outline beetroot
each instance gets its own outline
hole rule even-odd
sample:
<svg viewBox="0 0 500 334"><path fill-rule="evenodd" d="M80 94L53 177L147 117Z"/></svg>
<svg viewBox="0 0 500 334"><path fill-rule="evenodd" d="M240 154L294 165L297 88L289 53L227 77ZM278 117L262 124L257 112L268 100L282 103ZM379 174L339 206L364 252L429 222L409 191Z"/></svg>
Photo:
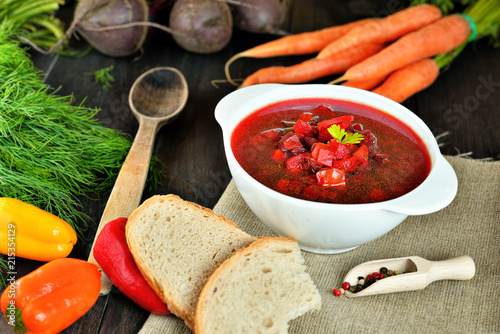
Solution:
<svg viewBox="0 0 500 334"><path fill-rule="evenodd" d="M255 33L285 34L281 28L287 16L289 5L289 0L241 0L241 4L232 6L233 12L234 26L239 29Z"/></svg>
<svg viewBox="0 0 500 334"><path fill-rule="evenodd" d="M224 48L230 40L232 35L233 22L230 8L228 4L222 1L212 0L177 0L171 10L169 26L174 31L173 38L182 48L192 52L204 54L216 52Z"/></svg>
<svg viewBox="0 0 500 334"><path fill-rule="evenodd" d="M145 26L136 26L99 31L91 31L89 28L109 27L127 24L134 22L147 22L148 16L148 7L145 0L79 0L75 12L72 26L97 50L104 54L111 56L126 56L134 53L141 48L145 39L147 31Z"/></svg>
<svg viewBox="0 0 500 334"><path fill-rule="evenodd" d="M44 54L52 54L76 31L84 37L86 41L103 54L111 56L127 56L132 54L139 50L142 46L146 37L147 32L146 27L151 25L169 32L168 28L148 22L148 7L145 0L80 0L76 7L73 20L70 26L66 31L63 37L47 51L42 49L26 38L20 37L36 50Z"/></svg>

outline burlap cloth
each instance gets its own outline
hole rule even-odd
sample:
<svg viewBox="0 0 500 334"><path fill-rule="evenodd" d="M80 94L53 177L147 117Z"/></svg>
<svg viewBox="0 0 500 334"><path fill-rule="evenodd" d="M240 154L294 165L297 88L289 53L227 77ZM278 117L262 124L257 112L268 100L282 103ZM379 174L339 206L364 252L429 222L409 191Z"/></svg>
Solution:
<svg viewBox="0 0 500 334"><path fill-rule="evenodd" d="M457 173L459 184L457 197L446 209L429 215L409 217L389 233L352 251L335 255L324 255L302 252L309 272L322 295L322 309L317 312L311 312L290 322L289 333L489 333L500 333L500 162L490 162L454 157L446 157ZM333 297L332 290L339 287L345 274L353 267L363 262L380 259L417 255L429 260L442 260L464 255L472 256L476 265L476 275L469 281L437 281L420 291L406 292L357 298ZM241 198L232 181L213 210L217 213L224 215L235 222L245 231L255 236L275 234L256 218ZM173 315L166 316L150 315L142 329L140 334L159 333L190 334L190 330Z"/></svg>

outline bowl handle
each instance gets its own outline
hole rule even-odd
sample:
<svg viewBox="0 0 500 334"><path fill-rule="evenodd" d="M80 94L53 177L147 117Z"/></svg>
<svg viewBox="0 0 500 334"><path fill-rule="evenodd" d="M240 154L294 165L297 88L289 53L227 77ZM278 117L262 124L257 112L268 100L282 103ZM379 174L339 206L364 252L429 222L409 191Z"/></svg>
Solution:
<svg viewBox="0 0 500 334"><path fill-rule="evenodd" d="M420 215L432 213L440 210L446 207L452 202L456 195L458 187L458 181L455 172L450 164L442 155L437 154L435 165L429 175L423 183L413 191L401 197L387 202L386 210L409 215Z"/></svg>

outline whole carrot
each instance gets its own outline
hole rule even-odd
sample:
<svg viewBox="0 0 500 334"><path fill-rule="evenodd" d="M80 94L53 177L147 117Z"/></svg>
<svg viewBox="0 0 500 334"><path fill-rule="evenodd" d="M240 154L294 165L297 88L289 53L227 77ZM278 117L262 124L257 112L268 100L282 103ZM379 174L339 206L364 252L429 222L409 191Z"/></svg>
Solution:
<svg viewBox="0 0 500 334"><path fill-rule="evenodd" d="M228 81L234 85L239 85L232 80L229 71L229 66L238 59L243 57L252 58L264 58L280 56L308 54L318 52L331 42L343 36L354 27L379 20L375 18L368 18L341 25L330 27L314 31L295 34L282 37L277 39L254 47L245 51L239 53L231 57L225 64L225 72Z"/></svg>
<svg viewBox="0 0 500 334"><path fill-rule="evenodd" d="M386 76L384 76L377 78L368 80L356 81L351 81L351 80L343 82L341 85L349 87L357 88L365 90L371 90L375 88L381 84L386 78Z"/></svg>
<svg viewBox="0 0 500 334"><path fill-rule="evenodd" d="M350 67L368 57L380 51L384 47L379 44L370 44L353 48L324 59L310 59L296 65L286 67L284 66L274 66L261 69L249 76L244 80L240 87L244 87L257 84L268 83L301 83L310 81L322 77L343 72Z"/></svg>
<svg viewBox="0 0 500 334"><path fill-rule="evenodd" d="M440 9L434 5L422 4L407 8L379 20L368 22L352 29L342 37L334 41L321 50L317 56L319 58L324 58L342 50L358 45L369 43L377 43L381 44L393 41L409 32L414 31L435 21L442 17L442 13Z"/></svg>
<svg viewBox="0 0 500 334"><path fill-rule="evenodd" d="M459 14L454 14L445 17L429 25L402 37L376 54L355 65L347 70L343 76L330 83L337 83L342 81L351 80L357 81L368 80L387 75L396 70L419 60L450 51L467 41L471 33L471 27L469 22L466 18Z"/></svg>
<svg viewBox="0 0 500 334"><path fill-rule="evenodd" d="M433 59L426 58L408 65L392 73L381 85L371 91L373 92L391 99L397 102L401 103L409 97L431 85L435 81L439 74L439 68L437 64Z"/></svg>

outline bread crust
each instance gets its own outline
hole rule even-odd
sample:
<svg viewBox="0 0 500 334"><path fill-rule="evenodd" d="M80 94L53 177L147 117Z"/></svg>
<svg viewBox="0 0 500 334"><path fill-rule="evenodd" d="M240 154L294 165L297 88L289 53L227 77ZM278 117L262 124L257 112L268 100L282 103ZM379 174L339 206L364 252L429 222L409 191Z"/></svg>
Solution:
<svg viewBox="0 0 500 334"><path fill-rule="evenodd" d="M234 252L232 256L221 264L212 274L209 279L205 284L200 294L196 308L195 317L194 330L195 334L208 334L203 326L205 312L206 300L211 296L214 285L219 279L220 277L224 275L225 271L232 267L234 263L237 263L248 254L259 250L262 244L275 243L280 243L286 246L298 247L296 240L289 237L268 237L260 237L251 244L245 247L241 248Z"/></svg>
<svg viewBox="0 0 500 334"><path fill-rule="evenodd" d="M218 215L210 209L189 201L183 200L178 195L169 194L167 195L156 195L144 201L130 216L126 225L126 239L133 257L140 271L147 282L159 297L165 302L172 313L184 320L187 326L192 329L194 328L194 312L192 313L184 307L175 298L170 291L164 289L160 283L154 278L155 274L148 269L150 269L139 255L139 246L134 236L133 228L139 217L143 216L152 205L165 202L174 203L188 210L197 210L210 217L214 223L223 224L230 230L237 231L242 234L246 234L232 221L222 215ZM253 238L249 234L248 237Z"/></svg>

